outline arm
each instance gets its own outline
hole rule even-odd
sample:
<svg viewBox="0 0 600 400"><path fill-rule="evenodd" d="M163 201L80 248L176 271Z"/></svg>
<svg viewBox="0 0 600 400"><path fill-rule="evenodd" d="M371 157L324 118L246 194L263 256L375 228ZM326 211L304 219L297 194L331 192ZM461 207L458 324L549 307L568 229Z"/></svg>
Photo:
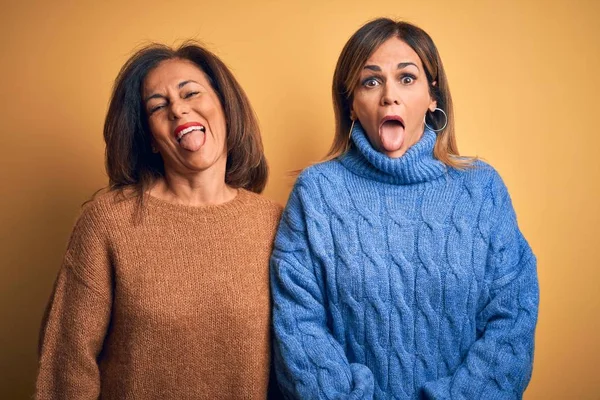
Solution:
<svg viewBox="0 0 600 400"><path fill-rule="evenodd" d="M275 242L275 247L271 262L271 282L273 299L274 341L274 353L275 365L278 381L285 395L291 398L306 399L369 399L373 397L374 384L372 372L364 365L349 363L340 344L334 339L327 325L327 305L324 295L324 285L319 273L319 261L311 250L315 243L310 241L321 236L317 233L323 227L322 214L315 209L317 200L307 192L298 182L291 195L281 221Z"/></svg>
<svg viewBox="0 0 600 400"><path fill-rule="evenodd" d="M100 394L100 376L97 361L98 356L101 350L110 318L112 300L110 266L107 248L98 219L94 216L89 207L84 212L74 228L66 254L43 319L39 342L39 360L35 399L97 399Z"/></svg>
<svg viewBox="0 0 600 400"><path fill-rule="evenodd" d="M452 375L426 384L423 389L427 399L452 399L456 398L477 399L520 399L531 377L533 360L534 336L539 300L539 290L536 269L536 260L528 244L519 230L515 214L507 191L499 176L495 176L496 180L492 187L493 191L492 218L490 238L490 247L487 267L491 273L492 279L485 304L477 318L477 326L480 333L479 339L473 344L463 362Z"/></svg>

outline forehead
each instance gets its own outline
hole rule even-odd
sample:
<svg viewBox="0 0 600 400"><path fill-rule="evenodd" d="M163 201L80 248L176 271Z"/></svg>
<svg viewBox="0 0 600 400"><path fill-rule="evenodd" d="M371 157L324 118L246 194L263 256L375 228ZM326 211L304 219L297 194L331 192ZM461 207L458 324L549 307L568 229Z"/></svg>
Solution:
<svg viewBox="0 0 600 400"><path fill-rule="evenodd" d="M422 64L419 56L409 45L397 37L392 37L379 46L370 56L366 62L366 64L382 65L387 64L393 64L395 65L402 62L412 62L421 68Z"/></svg>
<svg viewBox="0 0 600 400"><path fill-rule="evenodd" d="M182 82L191 80L208 87L210 87L208 80L204 72L195 64L188 60L176 59L169 59L161 62L147 74L144 80L143 89L144 94L150 94L151 92L162 91L170 87L175 87Z"/></svg>

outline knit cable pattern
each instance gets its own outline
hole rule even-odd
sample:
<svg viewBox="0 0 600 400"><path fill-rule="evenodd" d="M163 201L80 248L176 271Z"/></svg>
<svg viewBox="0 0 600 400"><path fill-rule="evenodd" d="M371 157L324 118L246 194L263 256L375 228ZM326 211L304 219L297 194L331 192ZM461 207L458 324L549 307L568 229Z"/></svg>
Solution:
<svg viewBox="0 0 600 400"><path fill-rule="evenodd" d="M420 141L399 159L388 158L372 148L360 126L356 124L353 133L353 148L339 159L309 167L299 176L281 220L271 261L271 280L273 301L275 367L280 385L288 397L302 399L506 399L521 398L531 375L534 339L539 294L534 255L518 228L516 217L506 188L497 172L487 164L478 161L475 168L462 171L447 168L432 156L436 135L427 129Z"/></svg>

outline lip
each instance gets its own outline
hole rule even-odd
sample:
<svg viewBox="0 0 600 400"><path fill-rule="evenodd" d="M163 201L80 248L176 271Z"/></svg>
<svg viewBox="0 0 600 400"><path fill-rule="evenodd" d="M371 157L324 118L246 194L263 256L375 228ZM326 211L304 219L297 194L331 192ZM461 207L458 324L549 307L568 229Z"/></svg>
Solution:
<svg viewBox="0 0 600 400"><path fill-rule="evenodd" d="M401 123L403 128L405 125L403 119L398 115L387 115L382 118L380 122L380 129L385 122L390 121L397 121Z"/></svg>
<svg viewBox="0 0 600 400"><path fill-rule="evenodd" d="M190 122L177 126L173 133L174 137L177 139L179 133L183 130L193 126L204 127L205 129L205 126L197 122Z"/></svg>

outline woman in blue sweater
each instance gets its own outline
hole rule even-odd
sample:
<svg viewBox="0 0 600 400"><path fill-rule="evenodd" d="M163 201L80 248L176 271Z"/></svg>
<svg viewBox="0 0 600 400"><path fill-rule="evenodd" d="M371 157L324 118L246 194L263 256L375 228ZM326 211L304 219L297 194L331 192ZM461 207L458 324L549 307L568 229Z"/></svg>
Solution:
<svg viewBox="0 0 600 400"><path fill-rule="evenodd" d="M491 166L474 159L459 156L455 140L452 105L447 79L437 49L428 34L412 24L379 18L361 27L349 40L340 55L334 75L333 95L337 129L327 162L309 167L299 175L280 224L271 261L276 370L280 386L289 398L306 399L520 399L531 377L539 293L535 257L519 229L509 195L498 173Z"/></svg>

